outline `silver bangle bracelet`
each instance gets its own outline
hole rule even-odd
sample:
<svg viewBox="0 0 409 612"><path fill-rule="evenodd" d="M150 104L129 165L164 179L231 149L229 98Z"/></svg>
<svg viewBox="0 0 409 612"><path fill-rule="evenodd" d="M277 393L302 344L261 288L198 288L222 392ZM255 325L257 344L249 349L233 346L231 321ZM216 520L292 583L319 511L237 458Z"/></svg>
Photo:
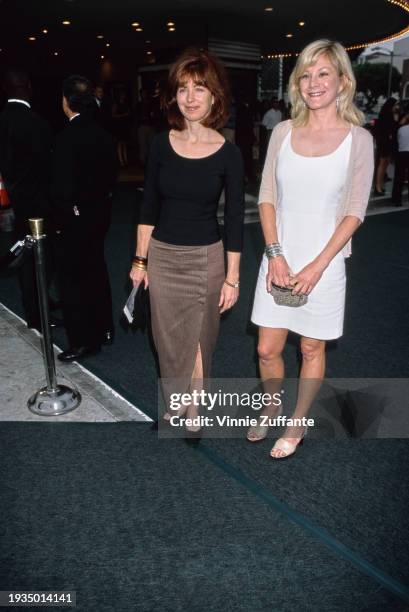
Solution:
<svg viewBox="0 0 409 612"><path fill-rule="evenodd" d="M278 243L274 243L267 245L265 248L265 253L268 259L274 258L283 255L282 246Z"/></svg>

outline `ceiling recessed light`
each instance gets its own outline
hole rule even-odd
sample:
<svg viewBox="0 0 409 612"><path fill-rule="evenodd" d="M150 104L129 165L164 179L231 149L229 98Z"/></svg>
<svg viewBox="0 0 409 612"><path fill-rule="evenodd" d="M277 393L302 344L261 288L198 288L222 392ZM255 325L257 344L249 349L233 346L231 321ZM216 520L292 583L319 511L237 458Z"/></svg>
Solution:
<svg viewBox="0 0 409 612"><path fill-rule="evenodd" d="M134 29L136 30L134 31L141 32L143 31L143 28L139 27Z"/></svg>
<svg viewBox="0 0 409 612"><path fill-rule="evenodd" d="M267 6L269 7L265 7L264 10L266 12L271 12L273 11L273 7Z"/></svg>
<svg viewBox="0 0 409 612"><path fill-rule="evenodd" d="M71 25L71 22L69 20L65 20L61 22L63 23L62 24L66 26Z"/></svg>
<svg viewBox="0 0 409 612"><path fill-rule="evenodd" d="M48 30L47 29L43 29L42 32L43 34L47 34L48 32Z"/></svg>
<svg viewBox="0 0 409 612"><path fill-rule="evenodd" d="M175 27L170 27L169 26L168 31L172 32L175 31Z"/></svg>
<svg viewBox="0 0 409 612"><path fill-rule="evenodd" d="M286 36L288 38L292 38L293 36L293 34L291 33L287 33Z"/></svg>
<svg viewBox="0 0 409 612"><path fill-rule="evenodd" d="M170 21L169 23L168 21L166 25L169 27L175 26L175 23Z"/></svg>
<svg viewBox="0 0 409 612"><path fill-rule="evenodd" d="M106 43L105 47L106 45L106 47L110 47L110 43Z"/></svg>
<svg viewBox="0 0 409 612"><path fill-rule="evenodd" d="M152 54L152 51L146 51L147 54L150 55Z"/></svg>
<svg viewBox="0 0 409 612"><path fill-rule="evenodd" d="M31 41L35 41L36 39L36 37L32 36L30 36L28 40Z"/></svg>
<svg viewBox="0 0 409 612"><path fill-rule="evenodd" d="M99 34L98 36L97 34L97 39L102 39L105 37L101 34Z"/></svg>
<svg viewBox="0 0 409 612"><path fill-rule="evenodd" d="M54 56L58 56L58 52L54 52Z"/></svg>
<svg viewBox="0 0 409 612"><path fill-rule="evenodd" d="M144 41L148 44L149 44L152 42L149 40Z"/></svg>
<svg viewBox="0 0 409 612"><path fill-rule="evenodd" d="M100 58L103 59L106 57L103 55L101 55Z"/></svg>
<svg viewBox="0 0 409 612"><path fill-rule="evenodd" d="M302 27L305 25L305 22L303 21L301 21L297 24Z"/></svg>
<svg viewBox="0 0 409 612"><path fill-rule="evenodd" d="M140 25L140 23L138 22L134 22L130 25L132 25L132 27L139 27Z"/></svg>

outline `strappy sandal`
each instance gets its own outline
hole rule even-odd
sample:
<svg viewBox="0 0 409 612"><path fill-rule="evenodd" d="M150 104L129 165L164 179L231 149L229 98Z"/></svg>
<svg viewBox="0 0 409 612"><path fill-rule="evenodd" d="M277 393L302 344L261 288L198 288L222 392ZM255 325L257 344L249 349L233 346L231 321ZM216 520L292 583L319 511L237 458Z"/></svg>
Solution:
<svg viewBox="0 0 409 612"><path fill-rule="evenodd" d="M302 445L306 434L306 430L304 430L303 435L299 438L279 438L274 445L270 452L270 457L275 460L283 460L289 458L295 454L297 447ZM272 453L275 451L279 451L284 454L280 456L277 456ZM294 439L298 441L295 443L290 442L289 439Z"/></svg>
<svg viewBox="0 0 409 612"><path fill-rule="evenodd" d="M185 424L185 430L191 434L195 434L197 433L202 429L201 425L189 425ZM186 414L187 418L194 419L199 417L200 417L199 410L198 408L197 410L197 414L192 415L188 413L190 408L192 411L192 405L187 406ZM199 422L200 422L200 418L199 418Z"/></svg>
<svg viewBox="0 0 409 612"><path fill-rule="evenodd" d="M173 410L170 412L165 411L162 417L162 418L166 423L170 423L170 419L174 416L183 417L187 411L187 406L182 406L177 409L178 410Z"/></svg>
<svg viewBox="0 0 409 612"><path fill-rule="evenodd" d="M253 443L263 441L267 437L269 426L267 425L261 425L259 422L257 425L251 426L248 430L246 437L248 441Z"/></svg>
<svg viewBox="0 0 409 612"><path fill-rule="evenodd" d="M257 419L257 425L250 426L247 433L246 438L248 441L254 443L263 441L267 436L269 428L269 425L261 425L259 422L260 416ZM282 414L282 406L280 409L276 411L274 415L271 415L268 417L272 419Z"/></svg>

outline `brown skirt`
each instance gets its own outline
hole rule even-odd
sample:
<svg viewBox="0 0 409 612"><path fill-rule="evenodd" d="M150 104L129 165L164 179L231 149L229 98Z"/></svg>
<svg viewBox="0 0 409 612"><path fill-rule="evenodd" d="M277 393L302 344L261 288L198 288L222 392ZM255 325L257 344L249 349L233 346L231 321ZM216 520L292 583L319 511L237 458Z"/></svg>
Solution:
<svg viewBox="0 0 409 612"><path fill-rule="evenodd" d="M201 350L204 378L209 378L212 356L218 336L220 315L218 305L222 286L225 278L224 253L222 241L206 246L182 246L165 243L151 238L149 247L148 270L153 337L158 354L161 377L190 381L194 367L199 345Z"/></svg>

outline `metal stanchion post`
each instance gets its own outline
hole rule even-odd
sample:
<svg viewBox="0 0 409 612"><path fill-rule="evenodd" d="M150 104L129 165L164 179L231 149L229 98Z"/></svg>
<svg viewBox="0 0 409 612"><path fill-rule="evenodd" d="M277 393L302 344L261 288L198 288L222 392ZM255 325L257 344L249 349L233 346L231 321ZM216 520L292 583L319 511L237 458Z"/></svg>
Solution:
<svg viewBox="0 0 409 612"><path fill-rule="evenodd" d="M39 299L39 306L41 322L43 357L45 368L47 386L42 388L32 395L28 401L28 407L33 413L44 416L57 416L73 410L82 402L80 392L65 385L59 385L57 380L50 324L50 319L47 286L46 280L45 243L46 236L43 230L43 219L29 219L31 234L30 240L33 243L36 275Z"/></svg>

